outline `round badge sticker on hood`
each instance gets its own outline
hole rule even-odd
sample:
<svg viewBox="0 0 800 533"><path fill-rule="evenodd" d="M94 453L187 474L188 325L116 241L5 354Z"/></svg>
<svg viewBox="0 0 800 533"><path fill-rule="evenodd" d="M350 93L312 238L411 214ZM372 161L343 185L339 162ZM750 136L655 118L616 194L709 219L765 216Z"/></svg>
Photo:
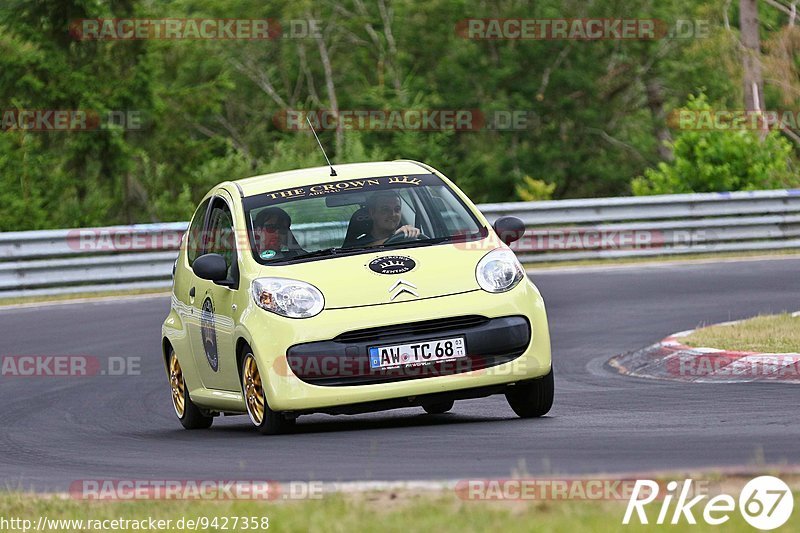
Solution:
<svg viewBox="0 0 800 533"><path fill-rule="evenodd" d="M416 263L412 258L405 256L391 255L377 258L370 261L367 266L375 273L388 275L401 274L411 271L416 267Z"/></svg>

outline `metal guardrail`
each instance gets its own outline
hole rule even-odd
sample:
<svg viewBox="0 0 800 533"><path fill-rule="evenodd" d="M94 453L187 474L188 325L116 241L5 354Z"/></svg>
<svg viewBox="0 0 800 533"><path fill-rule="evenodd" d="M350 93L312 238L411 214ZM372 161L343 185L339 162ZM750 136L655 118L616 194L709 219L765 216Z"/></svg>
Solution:
<svg viewBox="0 0 800 533"><path fill-rule="evenodd" d="M477 206L491 222L502 216L511 215L522 219L527 228L525 236L512 246L523 263L688 254L694 253L800 249L800 189L742 192L485 204ZM187 222L95 228L0 233L0 299L28 295L94 292L112 290L167 288L171 286L171 271Z"/></svg>
<svg viewBox="0 0 800 533"><path fill-rule="evenodd" d="M500 216L511 215L521 218L528 229L524 238L512 246L521 260L527 263L702 253L755 251L800 248L800 189L723 193L706 193L538 202L524 202L480 205L480 210L492 221Z"/></svg>

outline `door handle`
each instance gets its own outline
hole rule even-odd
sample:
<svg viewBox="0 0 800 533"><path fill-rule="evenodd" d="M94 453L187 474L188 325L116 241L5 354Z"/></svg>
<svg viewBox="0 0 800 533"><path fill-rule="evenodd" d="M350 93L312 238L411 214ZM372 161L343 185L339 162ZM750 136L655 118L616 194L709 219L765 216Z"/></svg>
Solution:
<svg viewBox="0 0 800 533"><path fill-rule="evenodd" d="M189 296L192 298L194 298L196 293L195 287L192 287L189 291Z"/></svg>

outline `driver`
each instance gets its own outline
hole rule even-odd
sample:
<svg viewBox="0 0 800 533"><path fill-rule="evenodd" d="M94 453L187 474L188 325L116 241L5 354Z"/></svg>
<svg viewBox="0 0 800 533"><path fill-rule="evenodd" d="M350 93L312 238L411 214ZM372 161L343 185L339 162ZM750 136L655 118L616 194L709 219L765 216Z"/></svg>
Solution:
<svg viewBox="0 0 800 533"><path fill-rule="evenodd" d="M356 239L355 244L359 246L375 246L384 244L392 235L401 233L407 238L416 238L421 234L421 230L411 225L401 225L401 198L395 191L379 191L370 196L367 201L367 209L372 222L372 230Z"/></svg>

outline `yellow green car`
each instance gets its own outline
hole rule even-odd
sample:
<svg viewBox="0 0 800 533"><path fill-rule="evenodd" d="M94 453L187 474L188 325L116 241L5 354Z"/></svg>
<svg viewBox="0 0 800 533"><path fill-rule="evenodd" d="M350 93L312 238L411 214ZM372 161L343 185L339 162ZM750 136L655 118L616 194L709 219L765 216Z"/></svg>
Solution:
<svg viewBox="0 0 800 533"><path fill-rule="evenodd" d="M501 217L491 225L461 190L437 170L415 160L339 165L282 172L218 184L204 197L192 218L175 265L171 308L162 328L162 348L175 414L186 429L209 428L215 416L246 415L262 434L286 432L299 416L314 413L349 414L417 406L434 415L451 410L455 400L504 394L513 412L522 417L544 416L552 406L554 387L548 326L543 299L508 245L523 236L524 224L515 217Z"/></svg>

